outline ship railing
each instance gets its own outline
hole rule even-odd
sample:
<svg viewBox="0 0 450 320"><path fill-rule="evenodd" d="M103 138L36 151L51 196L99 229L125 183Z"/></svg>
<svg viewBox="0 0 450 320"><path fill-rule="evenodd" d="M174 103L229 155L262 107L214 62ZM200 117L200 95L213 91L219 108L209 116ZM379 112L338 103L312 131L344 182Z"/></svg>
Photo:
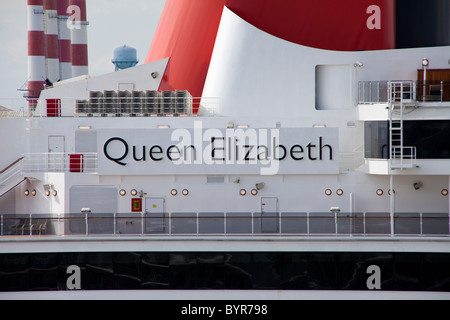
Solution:
<svg viewBox="0 0 450 320"><path fill-rule="evenodd" d="M98 161L97 153L64 153L52 152L50 153L28 153L23 155L22 167L23 173L48 172L61 172L84 173L97 173Z"/></svg>
<svg viewBox="0 0 450 320"><path fill-rule="evenodd" d="M420 102L450 102L450 81L440 81L428 80L424 81L423 80L419 81L416 81L416 100Z"/></svg>
<svg viewBox="0 0 450 320"><path fill-rule="evenodd" d="M55 118L56 117L194 117L198 116L200 111L207 116L217 116L219 111L220 103L220 99L212 97L192 97L185 91L164 91L161 93L157 91L118 91L91 91L88 98L71 97L36 99L32 98L24 99L0 99L0 117L8 118L47 117Z"/></svg>
<svg viewBox="0 0 450 320"><path fill-rule="evenodd" d="M0 215L0 226L1 236L98 236L110 237L131 236L190 236L196 237L221 236L235 236L252 237L264 235L275 236L313 236L366 237L380 236L387 237L449 237L449 213L415 213L407 212L394 214L394 234L391 234L391 220L388 212L347 213L317 212L277 212L273 213L227 212L202 212L198 213L190 212L150 214L130 213L119 213L113 214L88 212L54 216L42 214L30 214L18 215L4 214Z"/></svg>
<svg viewBox="0 0 450 320"><path fill-rule="evenodd" d="M208 114L213 116L217 113L220 102L219 98L193 97L186 90L180 91L166 91L160 92L152 90L153 91L91 91L88 99L75 101L75 115L79 116L96 117L129 117L174 116L196 116L200 109L208 110Z"/></svg>
<svg viewBox="0 0 450 320"><path fill-rule="evenodd" d="M394 102L406 101L429 102L450 102L450 81L430 80L420 80L418 81L360 81L358 84L358 104L384 104L388 103L390 98ZM390 83L394 85L393 88L389 88ZM400 92L402 92L402 96L400 98ZM396 92L392 92L394 88Z"/></svg>
<svg viewBox="0 0 450 320"><path fill-rule="evenodd" d="M6 98L0 98L0 118L24 118L32 116L34 108L38 103L38 99L34 99Z"/></svg>
<svg viewBox="0 0 450 320"><path fill-rule="evenodd" d="M389 92L388 87L389 81L361 81L358 85L358 100L359 104L370 104L383 103L387 103L389 99Z"/></svg>

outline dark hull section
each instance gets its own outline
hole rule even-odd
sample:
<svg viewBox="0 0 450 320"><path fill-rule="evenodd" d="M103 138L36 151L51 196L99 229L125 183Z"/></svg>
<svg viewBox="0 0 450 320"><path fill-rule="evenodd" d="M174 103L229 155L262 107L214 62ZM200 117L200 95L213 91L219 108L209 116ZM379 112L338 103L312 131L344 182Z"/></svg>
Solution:
<svg viewBox="0 0 450 320"><path fill-rule="evenodd" d="M433 291L450 292L450 253L336 252L91 252L89 253L40 253L0 254L0 292L30 291L68 290L68 285L76 283L77 277L82 290L168 290L172 289L281 290L349 290L418 291L429 292ZM77 275L69 266L75 266L80 271Z"/></svg>

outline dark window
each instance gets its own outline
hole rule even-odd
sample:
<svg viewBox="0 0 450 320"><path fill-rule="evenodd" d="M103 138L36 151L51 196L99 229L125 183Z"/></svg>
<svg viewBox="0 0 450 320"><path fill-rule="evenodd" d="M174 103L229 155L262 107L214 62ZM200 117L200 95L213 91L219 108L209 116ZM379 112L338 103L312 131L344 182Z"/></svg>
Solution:
<svg viewBox="0 0 450 320"><path fill-rule="evenodd" d="M403 147L417 147L417 159L450 159L450 120L431 120L425 121L416 120L412 121L403 121ZM389 121L367 121L365 124L365 158L388 159L389 155Z"/></svg>
<svg viewBox="0 0 450 320"><path fill-rule="evenodd" d="M417 159L450 159L450 120L434 120L432 121L404 121L404 139L403 146L415 146L417 149Z"/></svg>
<svg viewBox="0 0 450 320"><path fill-rule="evenodd" d="M388 159L389 153L389 125L388 121L367 121L364 126L365 132L365 158Z"/></svg>

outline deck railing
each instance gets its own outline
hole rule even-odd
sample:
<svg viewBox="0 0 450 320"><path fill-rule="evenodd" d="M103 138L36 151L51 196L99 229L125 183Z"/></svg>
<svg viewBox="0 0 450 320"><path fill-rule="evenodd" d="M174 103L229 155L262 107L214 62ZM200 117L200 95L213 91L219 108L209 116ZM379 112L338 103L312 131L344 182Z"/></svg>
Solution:
<svg viewBox="0 0 450 320"><path fill-rule="evenodd" d="M359 104L368 104L383 103L387 103L389 98L388 81L363 81L358 83L358 100Z"/></svg>
<svg viewBox="0 0 450 320"><path fill-rule="evenodd" d="M43 172L61 172L84 173L96 173L98 165L97 153L75 153L71 154L65 153L29 153L23 155L22 171L26 173Z"/></svg>
<svg viewBox="0 0 450 320"><path fill-rule="evenodd" d="M128 213L107 214L93 213L83 213L69 214L65 216L53 216L41 214L12 215L6 214L0 215L0 236L12 236L96 236L117 237L129 235L152 236L248 236L252 237L264 235L279 236L337 236L341 237L364 236L409 236L416 237L430 236L449 237L449 218L448 213L395 213L394 218L394 234L391 233L389 213L383 212L351 213L315 212L278 212L272 213L226 212L205 212L195 213L184 212L178 213L144 214Z"/></svg>
<svg viewBox="0 0 450 320"><path fill-rule="evenodd" d="M108 95L110 91L100 92L90 92L90 96L86 98L72 97L44 99L0 99L0 118L55 117L178 117L190 117L198 115L199 110L203 110L210 116L217 116L220 105L220 99L213 97L195 97L181 95L178 91L171 91L160 93L156 91L145 92L145 91L128 92L124 93L111 91L114 94Z"/></svg>
<svg viewBox="0 0 450 320"><path fill-rule="evenodd" d="M414 101L423 102L450 102L450 81L434 81L428 80L426 81L400 81L397 83L411 83L410 94L410 99ZM389 100L389 81L362 81L358 83L358 104L370 104L387 103Z"/></svg>

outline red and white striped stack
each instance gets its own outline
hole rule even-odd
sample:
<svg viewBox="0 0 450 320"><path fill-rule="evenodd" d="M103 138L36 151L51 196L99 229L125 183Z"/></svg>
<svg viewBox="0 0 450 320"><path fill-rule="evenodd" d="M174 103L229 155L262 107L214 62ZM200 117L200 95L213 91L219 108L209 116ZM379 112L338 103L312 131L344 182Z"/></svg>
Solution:
<svg viewBox="0 0 450 320"><path fill-rule="evenodd" d="M35 106L34 99L39 97L47 79L52 83L73 77L88 74L87 22L86 7L86 0L28 0L28 92L27 96L30 100L30 106Z"/></svg>
<svg viewBox="0 0 450 320"><path fill-rule="evenodd" d="M70 0L70 6L77 6L77 10L79 7L79 19L75 19L75 26L73 26L71 31L72 47L72 76L75 77L88 74L88 55L87 32L87 24L86 4L86 0Z"/></svg>
<svg viewBox="0 0 450 320"><path fill-rule="evenodd" d="M59 31L59 43L60 75L60 79L63 80L68 79L72 77L72 65L71 42L71 34L70 30L67 25L67 21L69 17L68 9L69 5L69 0L58 0Z"/></svg>
<svg viewBox="0 0 450 320"><path fill-rule="evenodd" d="M38 98L45 82L46 76L46 66L45 27L43 0L27 0L28 20L28 96L30 98ZM34 101L30 101L30 105L34 105Z"/></svg>
<svg viewBox="0 0 450 320"><path fill-rule="evenodd" d="M61 79L60 77L59 62L60 64L59 55L58 26L57 0L44 0L44 7L46 23L46 30L45 35L46 47L47 79L52 83L57 81Z"/></svg>

